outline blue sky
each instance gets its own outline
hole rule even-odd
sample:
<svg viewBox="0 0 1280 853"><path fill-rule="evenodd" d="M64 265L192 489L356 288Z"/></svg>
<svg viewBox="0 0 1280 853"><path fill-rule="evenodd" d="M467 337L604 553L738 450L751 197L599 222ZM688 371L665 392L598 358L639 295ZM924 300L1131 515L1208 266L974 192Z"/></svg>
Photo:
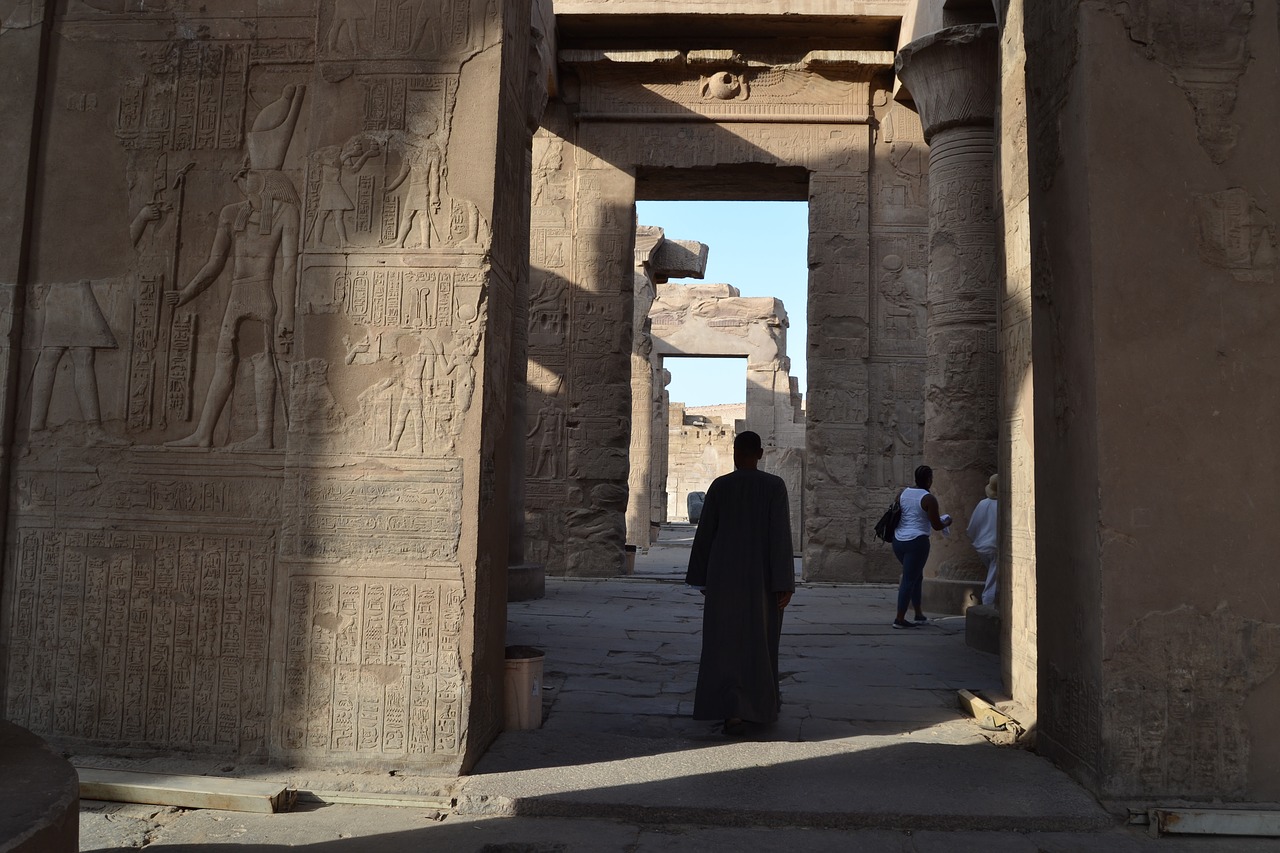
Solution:
<svg viewBox="0 0 1280 853"><path fill-rule="evenodd" d="M789 319L787 346L793 376L799 378L801 391L805 392L808 208L804 202L676 202L638 201L638 224L662 227L668 239L693 240L710 246L705 283L728 283L738 288L743 296L774 297L783 300ZM745 359L666 359L666 365L674 377L668 388L671 400L692 406L743 402L745 398Z"/></svg>

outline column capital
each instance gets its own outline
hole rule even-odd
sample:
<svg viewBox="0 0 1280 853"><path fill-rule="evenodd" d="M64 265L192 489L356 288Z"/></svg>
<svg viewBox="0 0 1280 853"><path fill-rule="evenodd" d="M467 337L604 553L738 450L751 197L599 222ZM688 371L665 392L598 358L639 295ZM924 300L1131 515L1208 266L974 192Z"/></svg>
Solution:
<svg viewBox="0 0 1280 853"><path fill-rule="evenodd" d="M955 127L976 126L993 126L999 89L998 69L999 27L993 24L972 24L945 28L903 46L899 51L895 64L896 73L911 94L920 116L926 141L930 143L935 134Z"/></svg>

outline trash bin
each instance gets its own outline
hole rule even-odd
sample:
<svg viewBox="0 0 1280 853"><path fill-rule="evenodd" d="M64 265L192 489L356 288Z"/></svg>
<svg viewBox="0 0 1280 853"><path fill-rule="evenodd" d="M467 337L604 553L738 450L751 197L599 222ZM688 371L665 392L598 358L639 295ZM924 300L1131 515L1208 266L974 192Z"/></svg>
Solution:
<svg viewBox="0 0 1280 853"><path fill-rule="evenodd" d="M505 650L504 675L504 730L532 730L540 728L542 721L542 686L544 651L528 646L507 646Z"/></svg>
<svg viewBox="0 0 1280 853"><path fill-rule="evenodd" d="M634 574L638 546L633 544L624 545L625 551L624 574L629 576Z"/></svg>

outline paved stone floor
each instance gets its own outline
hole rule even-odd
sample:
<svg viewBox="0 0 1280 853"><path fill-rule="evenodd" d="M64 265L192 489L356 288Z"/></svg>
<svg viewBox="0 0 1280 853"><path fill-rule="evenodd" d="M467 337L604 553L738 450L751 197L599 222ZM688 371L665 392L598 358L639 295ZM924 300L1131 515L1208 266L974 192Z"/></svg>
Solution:
<svg viewBox="0 0 1280 853"><path fill-rule="evenodd" d="M375 769L358 777L327 777L315 786L394 791L443 791L458 801L454 811L345 805L306 806L287 814L265 816L94 803L83 804L81 851L153 847L176 853L223 845L265 852L297 847L316 853L455 851L490 853L721 851L759 850L1032 853L1036 851L1211 851L1229 853L1277 849L1274 840L1148 838L1140 828L1124 827L1053 766L1027 750L995 744L956 709L958 688L999 693L998 660L963 645L963 619L944 616L915 631L890 630L894 590L884 587L802 586L786 614L782 651L784 712L777 726L752 731L746 740L726 740L714 725L689 718L698 659L701 595L681 584L690 528L666 529L663 542L638 557L635 577L604 581L548 580L546 598L509 607L508 642L542 648L545 658L544 725L536 731L504 732L470 776L460 780L389 778ZM216 768L231 775L277 778L307 787L308 781L289 772L247 768Z"/></svg>

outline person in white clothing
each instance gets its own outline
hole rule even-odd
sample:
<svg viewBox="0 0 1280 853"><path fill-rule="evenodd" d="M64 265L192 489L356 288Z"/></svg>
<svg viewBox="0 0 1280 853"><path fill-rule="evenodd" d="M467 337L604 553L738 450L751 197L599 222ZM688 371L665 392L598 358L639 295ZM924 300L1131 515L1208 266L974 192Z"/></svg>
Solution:
<svg viewBox="0 0 1280 853"><path fill-rule="evenodd" d="M987 570L985 585L982 594L982 604L987 605L994 604L997 593L997 543L997 511L998 475L991 475L985 489L987 497L979 502L974 509L967 529L967 533L975 550L985 563Z"/></svg>

